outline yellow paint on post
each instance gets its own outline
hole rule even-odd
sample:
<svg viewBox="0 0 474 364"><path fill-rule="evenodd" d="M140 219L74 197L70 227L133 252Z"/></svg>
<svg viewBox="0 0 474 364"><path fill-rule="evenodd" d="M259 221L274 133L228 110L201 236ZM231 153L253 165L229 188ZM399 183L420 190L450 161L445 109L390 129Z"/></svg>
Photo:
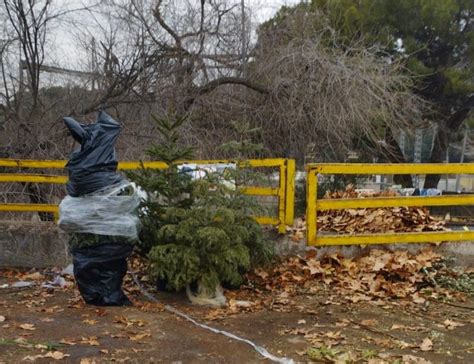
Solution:
<svg viewBox="0 0 474 364"><path fill-rule="evenodd" d="M278 194L279 198L278 205L278 217L279 219L278 232L283 235L286 231L285 217L286 211L286 179L287 175L285 162L280 166L279 177L279 190Z"/></svg>
<svg viewBox="0 0 474 364"><path fill-rule="evenodd" d="M296 164L294 159L289 159L286 161L287 165L286 188L285 205L286 209L285 214L285 224L292 226L294 222L295 195L295 188L296 168Z"/></svg>
<svg viewBox="0 0 474 364"><path fill-rule="evenodd" d="M317 233L317 212L316 208L317 200L317 194L318 180L316 170L311 170L308 166L307 171L306 201L307 206L306 209L306 223L307 245L313 245L316 243Z"/></svg>

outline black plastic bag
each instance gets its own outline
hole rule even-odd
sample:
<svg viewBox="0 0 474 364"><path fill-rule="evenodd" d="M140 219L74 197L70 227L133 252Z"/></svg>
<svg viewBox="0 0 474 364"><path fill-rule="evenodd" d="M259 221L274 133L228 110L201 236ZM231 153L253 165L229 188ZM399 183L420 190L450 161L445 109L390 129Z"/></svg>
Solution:
<svg viewBox="0 0 474 364"><path fill-rule="evenodd" d="M80 123L69 117L65 117L64 121L74 139L81 144L81 147L75 150L72 154L66 166L69 174L69 180L66 186L68 194L73 197L89 194L111 185L118 183L123 180L122 176L116 172L118 163L115 151L115 144L120 133L121 129L120 124L116 121L104 111L99 111L97 123L86 125Z"/></svg>
<svg viewBox="0 0 474 364"><path fill-rule="evenodd" d="M102 306L120 306L132 304L121 289L123 278L127 271L127 258L131 253L133 246L130 241L130 236L114 235L111 228L110 235L102 235L89 228L91 224L84 224L84 219L76 221L71 220L68 225L85 225L74 231L69 244L73 258L74 274L77 285L82 296L87 304ZM74 139L82 145L73 152L66 166L69 173L69 180L67 184L67 191L70 196L66 197L62 202L87 197L92 200L108 188L113 186L117 187L122 182L126 182L116 171L118 164L114 147L121 129L119 123L104 112L100 111L97 122L89 125L84 125L69 117L64 118L65 123ZM127 202L132 197L126 196L118 197L128 189L127 185L116 194L108 199L119 198L118 205L122 208L123 201ZM112 226L121 224L119 220L114 220ZM97 213L101 205L89 214ZM131 214L127 209L123 214ZM84 205L89 206L87 200Z"/></svg>
<svg viewBox="0 0 474 364"><path fill-rule="evenodd" d="M74 249L72 252L73 257L74 275L79 291L87 304L102 306L118 306L131 305L130 301L121 289L123 278L127 271L127 258L131 253L133 248L130 244L110 243Z"/></svg>

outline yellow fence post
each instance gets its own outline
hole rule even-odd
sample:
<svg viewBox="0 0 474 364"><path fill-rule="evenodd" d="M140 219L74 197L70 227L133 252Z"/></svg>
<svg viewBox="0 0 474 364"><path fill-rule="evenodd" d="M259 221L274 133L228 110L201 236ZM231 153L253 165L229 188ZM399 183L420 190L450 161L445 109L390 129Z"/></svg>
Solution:
<svg viewBox="0 0 474 364"><path fill-rule="evenodd" d="M279 180L278 207L278 217L279 219L278 232L283 235L286 231L286 199L287 171L286 164L284 161L280 165L279 176L280 182Z"/></svg>
<svg viewBox="0 0 474 364"><path fill-rule="evenodd" d="M308 164L307 169L306 201L307 206L306 213L306 225L307 245L315 245L317 237L317 212L316 208L317 204L317 191L318 183L317 172L311 168Z"/></svg>
<svg viewBox="0 0 474 364"><path fill-rule="evenodd" d="M286 180L286 193L285 204L286 202L285 224L291 226L292 226L294 222L295 188L296 164L294 159L286 159L286 173L287 171Z"/></svg>

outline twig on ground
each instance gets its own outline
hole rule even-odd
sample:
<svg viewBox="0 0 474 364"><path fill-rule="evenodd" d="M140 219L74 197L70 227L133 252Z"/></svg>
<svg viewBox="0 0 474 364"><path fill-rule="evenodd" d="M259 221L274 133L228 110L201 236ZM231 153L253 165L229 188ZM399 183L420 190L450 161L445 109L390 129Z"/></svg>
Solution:
<svg viewBox="0 0 474 364"><path fill-rule="evenodd" d="M350 319L347 320L349 321L355 325L356 325L365 329L368 331L378 334L390 337L391 338L399 341L403 341L403 340L385 331L382 331L363 324L354 320Z"/></svg>

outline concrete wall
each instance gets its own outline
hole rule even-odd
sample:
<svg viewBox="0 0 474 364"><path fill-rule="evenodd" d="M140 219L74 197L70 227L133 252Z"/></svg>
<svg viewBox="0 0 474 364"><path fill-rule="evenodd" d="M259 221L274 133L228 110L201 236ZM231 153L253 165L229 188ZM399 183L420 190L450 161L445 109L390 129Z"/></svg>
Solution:
<svg viewBox="0 0 474 364"><path fill-rule="evenodd" d="M67 235L59 229L54 223L44 222L13 221L15 222L0 222L0 268L5 267L41 268L46 267L66 267L70 261L67 250ZM399 244L395 245L372 245L363 247L357 246L323 247L310 247L317 251L319 256L326 254L339 253L347 257L355 257L366 254L368 250L376 248L385 249L405 249L413 253L427 246L429 244ZM474 266L474 242L449 242L438 246L432 245L433 249L447 256L454 256L458 265L463 266ZM275 234L270 237L275 243L277 252L282 255L291 254L304 254L306 248L304 240L296 242L285 236Z"/></svg>
<svg viewBox="0 0 474 364"><path fill-rule="evenodd" d="M429 246L435 251L447 257L454 257L457 265L463 267L474 267L474 242L451 242L443 243L438 245L425 243L421 244L374 244L363 246L356 245L350 246L334 246L312 247L306 247L304 239L296 242L286 236L279 238L277 245L277 250L279 254L284 255L302 254L308 249L314 249L319 257L329 254L338 253L345 257L356 257L366 255L370 249L406 250L413 254L420 250Z"/></svg>
<svg viewBox="0 0 474 364"><path fill-rule="evenodd" d="M30 268L35 267L39 268L56 266L61 267L65 267L70 261L67 250L67 235L58 229L55 223L51 222L41 222L13 221L11 222L0 222L0 267L17 267Z"/></svg>

